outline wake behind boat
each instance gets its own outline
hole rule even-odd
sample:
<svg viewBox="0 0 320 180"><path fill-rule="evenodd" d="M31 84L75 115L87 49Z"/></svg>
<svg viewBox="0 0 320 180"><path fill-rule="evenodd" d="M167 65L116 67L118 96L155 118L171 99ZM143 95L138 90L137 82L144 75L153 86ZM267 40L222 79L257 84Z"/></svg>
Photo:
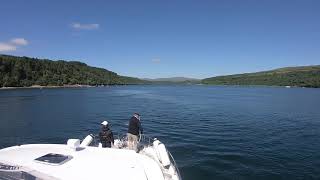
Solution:
<svg viewBox="0 0 320 180"><path fill-rule="evenodd" d="M162 142L156 139L152 139L142 135L139 142L138 148L138 152L129 149L127 138L121 138L115 139L113 148L102 148L95 135L89 135L81 141L78 139L69 139L66 144L30 144L10 147L0 150L0 179L16 180L17 179L43 179L54 180L59 179L64 180L79 179L83 180L94 179L127 180L182 180L176 164L171 154Z"/></svg>

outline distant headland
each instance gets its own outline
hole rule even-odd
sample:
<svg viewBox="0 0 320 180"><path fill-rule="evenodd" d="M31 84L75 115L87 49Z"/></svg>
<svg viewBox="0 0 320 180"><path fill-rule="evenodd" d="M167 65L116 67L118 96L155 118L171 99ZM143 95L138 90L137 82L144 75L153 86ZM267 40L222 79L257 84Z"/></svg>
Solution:
<svg viewBox="0 0 320 180"><path fill-rule="evenodd" d="M309 66L289 67L283 68L267 71L260 72L239 74L223 76L219 76L205 79L201 80L203 84L216 85L256 85L275 86L298 87L307 87L320 88L320 64L315 66Z"/></svg>

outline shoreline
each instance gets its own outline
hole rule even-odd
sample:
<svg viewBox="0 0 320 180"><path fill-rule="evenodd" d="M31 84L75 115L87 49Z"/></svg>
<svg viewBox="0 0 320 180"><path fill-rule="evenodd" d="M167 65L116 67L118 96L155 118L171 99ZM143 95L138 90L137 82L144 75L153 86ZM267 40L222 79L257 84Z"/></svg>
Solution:
<svg viewBox="0 0 320 180"><path fill-rule="evenodd" d="M44 86L36 85L25 87L0 87L0 91L2 90L6 90L25 89L50 89L69 88L90 88L99 87L118 86L127 86L122 84L106 85L96 85L98 86L85 85L75 84L77 85L73 85L53 86ZM312 87L292 86L287 86L267 85L224 85L206 84L194 84L192 85L199 86L207 86L234 87L257 87L276 88L286 88L290 89L293 88L297 88L320 89L319 87ZM166 84L126 84L129 85L153 85L157 86L166 85ZM174 84L177 85L188 86L190 85L182 84ZM175 85L173 84L168 84L170 86Z"/></svg>
<svg viewBox="0 0 320 180"><path fill-rule="evenodd" d="M55 86L43 86L37 85L22 87L0 87L0 90L4 90L19 89L46 89L63 88L85 88L96 87L98 86L82 85L76 84L78 85L71 85Z"/></svg>

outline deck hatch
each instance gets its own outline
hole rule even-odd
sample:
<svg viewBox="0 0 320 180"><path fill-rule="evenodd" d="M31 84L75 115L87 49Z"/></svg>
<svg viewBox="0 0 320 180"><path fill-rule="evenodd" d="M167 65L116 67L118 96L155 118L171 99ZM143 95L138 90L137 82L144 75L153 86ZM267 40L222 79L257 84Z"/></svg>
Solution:
<svg viewBox="0 0 320 180"><path fill-rule="evenodd" d="M60 154L59 154L50 153L35 159L35 161L42 163L54 165L59 165L63 164L68 161L72 159L72 156Z"/></svg>

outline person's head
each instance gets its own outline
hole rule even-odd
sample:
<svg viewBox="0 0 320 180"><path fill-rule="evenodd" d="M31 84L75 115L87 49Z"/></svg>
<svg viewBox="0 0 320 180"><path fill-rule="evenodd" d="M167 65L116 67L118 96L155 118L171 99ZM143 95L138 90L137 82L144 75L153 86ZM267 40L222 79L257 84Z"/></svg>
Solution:
<svg viewBox="0 0 320 180"><path fill-rule="evenodd" d="M137 118L139 120L140 120L140 116L141 117L139 113L134 113L133 116Z"/></svg>
<svg viewBox="0 0 320 180"><path fill-rule="evenodd" d="M101 124L103 128L107 128L109 125L108 121L103 121Z"/></svg>

